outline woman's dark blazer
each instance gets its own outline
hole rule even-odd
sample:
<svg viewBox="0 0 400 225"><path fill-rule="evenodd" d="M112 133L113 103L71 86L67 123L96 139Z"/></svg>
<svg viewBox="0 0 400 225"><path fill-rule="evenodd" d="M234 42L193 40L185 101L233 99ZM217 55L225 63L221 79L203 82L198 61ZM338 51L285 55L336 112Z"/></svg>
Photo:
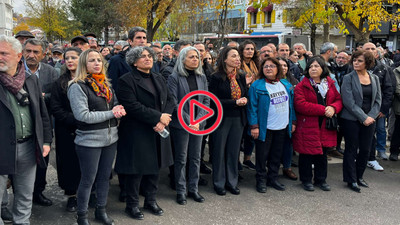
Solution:
<svg viewBox="0 0 400 225"><path fill-rule="evenodd" d="M366 119L369 116L376 119L380 111L382 99L379 81L379 79L376 75L368 73L370 77L372 88L372 93L371 110L366 114L362 109L363 98L363 94L361 84L358 75L356 71L352 71L352 72L344 76L343 81L341 88L341 93L343 101L344 106L341 113L341 118L354 121L358 121L362 124Z"/></svg>
<svg viewBox="0 0 400 225"><path fill-rule="evenodd" d="M236 106L236 100L231 98L231 91L230 82L226 75L218 72L216 72L211 76L209 86L209 91L216 95L221 103L223 108L223 117L229 116L231 114L236 110L240 110L240 114L241 120L243 126L247 123L246 110L246 106ZM239 86L241 90L241 97L246 97L247 99L247 94L246 79L244 74L238 74L237 81ZM214 108L216 106L213 104L210 105Z"/></svg>
<svg viewBox="0 0 400 225"><path fill-rule="evenodd" d="M167 113L172 114L174 107L173 99L167 87L166 82L160 74L156 73L151 73L151 78L155 87L158 92L158 100L144 84L143 77L135 67L131 72L127 73L119 79L117 95L119 101L125 109L127 114L121 120L119 130L119 137L116 164L115 169L118 174L158 174L160 168L166 167L172 165L173 161L170 138L161 138L159 134L152 129L160 121L161 113ZM161 108L161 112L156 110L156 101L160 101Z"/></svg>

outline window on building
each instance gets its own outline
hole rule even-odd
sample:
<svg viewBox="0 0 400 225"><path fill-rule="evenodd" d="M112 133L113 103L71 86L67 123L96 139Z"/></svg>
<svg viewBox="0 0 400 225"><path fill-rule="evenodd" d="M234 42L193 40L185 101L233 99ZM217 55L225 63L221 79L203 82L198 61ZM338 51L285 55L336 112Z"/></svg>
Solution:
<svg viewBox="0 0 400 225"><path fill-rule="evenodd" d="M257 24L257 12L253 12L252 14L251 12L251 24Z"/></svg>
<svg viewBox="0 0 400 225"><path fill-rule="evenodd" d="M267 24L272 23L271 16L272 18L272 12L264 12L264 16L265 20L264 18L264 24Z"/></svg>
<svg viewBox="0 0 400 225"><path fill-rule="evenodd" d="M239 5L243 4L243 0L234 0L233 4L234 2L234 5Z"/></svg>

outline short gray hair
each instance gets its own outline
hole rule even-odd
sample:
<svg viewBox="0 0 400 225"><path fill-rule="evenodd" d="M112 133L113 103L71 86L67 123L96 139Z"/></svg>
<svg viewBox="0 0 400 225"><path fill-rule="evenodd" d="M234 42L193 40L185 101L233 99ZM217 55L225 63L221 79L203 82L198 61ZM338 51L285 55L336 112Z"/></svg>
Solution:
<svg viewBox="0 0 400 225"><path fill-rule="evenodd" d="M45 53L47 48L46 45L46 43L42 41L35 38L29 38L31 39L27 39L24 44L23 46L25 50L27 44L30 44L36 46L41 46L42 48L42 52Z"/></svg>
<svg viewBox="0 0 400 225"><path fill-rule="evenodd" d="M183 48L180 52L175 64L174 71L175 72L182 76L188 77L189 75L185 68L185 64L186 57L189 51L193 51L192 50L196 52L199 59L199 63L197 68L194 71L196 75L203 75L203 71L200 60L200 54L198 50L194 47L190 46Z"/></svg>
<svg viewBox="0 0 400 225"><path fill-rule="evenodd" d="M5 42L11 45L12 49L18 54L22 52L22 46L18 40L16 38L3 35L0 35L0 42Z"/></svg>
<svg viewBox="0 0 400 225"><path fill-rule="evenodd" d="M326 42L324 43L323 43L320 49L320 54L323 54L330 50L333 51L335 47L337 47L334 43L330 42Z"/></svg>
<svg viewBox="0 0 400 225"><path fill-rule="evenodd" d="M122 40L117 40L119 41L115 42L114 46L125 46L130 44L126 41Z"/></svg>
<svg viewBox="0 0 400 225"><path fill-rule="evenodd" d="M145 46L138 46L129 50L126 55L126 61L129 66L133 66L133 64L134 64L141 58L143 51L148 51L151 56L152 56L154 62L155 60L155 54L153 50L149 47Z"/></svg>
<svg viewBox="0 0 400 225"><path fill-rule="evenodd" d="M305 44L301 43L297 43L293 44L293 49L294 47L299 45L303 47L304 50L307 50Z"/></svg>
<svg viewBox="0 0 400 225"><path fill-rule="evenodd" d="M142 32L146 33L147 36L147 31L143 28L139 26L136 27L134 27L129 30L128 35L128 39L133 40L136 35L138 32Z"/></svg>

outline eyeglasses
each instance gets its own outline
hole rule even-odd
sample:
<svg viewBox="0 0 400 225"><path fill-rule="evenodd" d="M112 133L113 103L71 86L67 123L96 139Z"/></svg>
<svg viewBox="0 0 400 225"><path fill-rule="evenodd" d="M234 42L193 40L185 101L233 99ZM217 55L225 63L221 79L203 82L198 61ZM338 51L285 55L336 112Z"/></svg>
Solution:
<svg viewBox="0 0 400 225"><path fill-rule="evenodd" d="M271 69L277 68L277 66L275 65L265 65L264 68L266 69L270 68Z"/></svg>

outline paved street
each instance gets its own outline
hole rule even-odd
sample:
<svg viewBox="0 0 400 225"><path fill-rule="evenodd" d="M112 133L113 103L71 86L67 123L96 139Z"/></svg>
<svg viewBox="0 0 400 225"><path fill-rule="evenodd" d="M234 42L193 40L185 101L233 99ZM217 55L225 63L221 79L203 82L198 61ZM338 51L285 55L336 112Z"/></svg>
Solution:
<svg viewBox="0 0 400 225"><path fill-rule="evenodd" d="M241 194L237 197L229 193L225 196L219 196L215 194L210 184L205 187L200 187L200 192L207 200L203 203L197 203L189 198L186 206L178 205L175 201L175 192L170 189L168 185L167 170L162 170L158 198L158 203L165 211L164 216L157 217L144 210L145 218L142 222L131 219L123 212L125 205L117 201L118 195L118 189L116 175L111 182L111 187L109 195L108 212L114 219L116 224L250 224L400 224L400 215L398 211L400 204L400 162L381 161L381 165L385 168L385 172L377 172L367 168L364 179L371 185L368 189L363 188L361 194L349 190L342 181L342 167L341 160L335 159L329 162L327 182L332 186L332 191L324 192L319 189L313 192L307 192L302 189L299 181L293 181L283 178L279 180L287 186L286 191L279 191L269 188L264 195L255 191L255 172L246 169L240 174L245 178L240 183ZM55 205L48 207L34 206L31 221L33 225L69 225L75 223L75 213L69 213L65 211L66 198L57 184L56 172L54 168L54 151L53 153L48 175L48 186L45 192L53 201ZM99 224L94 221L93 209L90 209L91 224ZM210 183L212 175L203 175ZM297 174L297 168L294 169Z"/></svg>

